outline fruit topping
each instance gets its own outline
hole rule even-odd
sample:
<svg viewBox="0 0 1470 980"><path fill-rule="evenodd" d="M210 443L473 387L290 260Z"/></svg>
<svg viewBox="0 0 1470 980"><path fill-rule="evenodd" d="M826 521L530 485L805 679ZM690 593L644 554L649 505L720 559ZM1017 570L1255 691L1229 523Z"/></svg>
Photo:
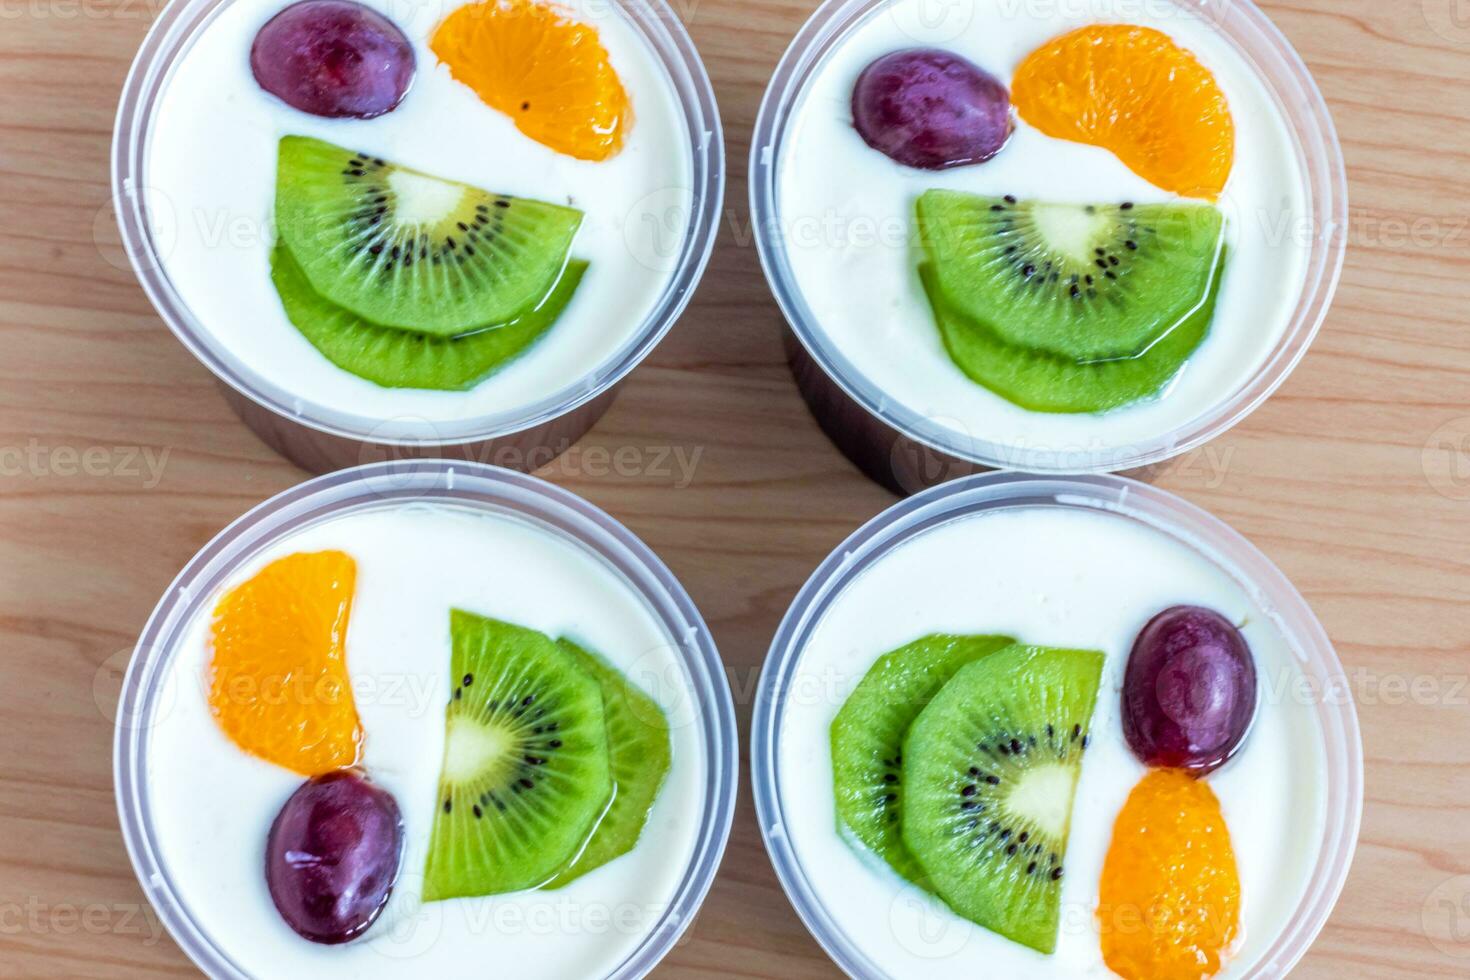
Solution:
<svg viewBox="0 0 1470 980"><path fill-rule="evenodd" d="M988 326L1006 343L1083 362L1138 356L1205 305L1222 248L1223 217L1218 209L1204 204L1076 205L979 196L957 191L931 190L919 197L917 212L922 241L949 307Z"/></svg>
<svg viewBox="0 0 1470 980"><path fill-rule="evenodd" d="M1102 653L1015 645L961 667L913 722L903 745L902 779L905 790L901 823L904 842L926 875L926 883L958 914L1016 942L1048 954L1055 950L1060 917L1062 880L1074 798L1104 660Z"/></svg>
<svg viewBox="0 0 1470 980"><path fill-rule="evenodd" d="M211 626L210 709L222 729L242 750L306 776L317 775L357 763L362 735L345 660L345 642L355 584L355 561L340 551L292 554L273 562L225 594L216 605Z"/></svg>
<svg viewBox="0 0 1470 980"><path fill-rule="evenodd" d="M867 144L905 166L934 170L982 163L992 158L1004 147L1013 129L1009 97L1004 85L992 75L955 54L929 47L896 51L874 61L859 76L851 99L855 127Z"/></svg>
<svg viewBox="0 0 1470 980"><path fill-rule="evenodd" d="M1131 793L1116 821L1100 881L1098 915L1105 964L1125 980L1200 980L1216 975L1240 932L1241 887L1230 837L1217 799L1207 783L1178 770L1156 770L1147 774Z"/></svg>
<svg viewBox="0 0 1470 980"><path fill-rule="evenodd" d="M602 161L620 151L632 121L630 102L594 27L572 19L554 5L533 0L485 0L456 8L435 30L430 43L435 54L457 80L471 88L489 106L509 116L523 133L551 149L583 160Z"/></svg>
<svg viewBox="0 0 1470 980"><path fill-rule="evenodd" d="M1102 147L1117 155L1131 170L1163 189L1185 196L1216 199L1225 186L1233 164L1235 136L1230 106L1212 74L1189 52L1158 30L1126 25L1093 25L1057 37L1030 54L1017 69L1012 85L1013 98L1021 117L1047 135Z"/></svg>
<svg viewBox="0 0 1470 980"><path fill-rule="evenodd" d="M1222 214L1212 206L1195 204L1066 205L977 196L957 191L929 190L918 199L917 212L926 259L919 272L951 360L973 380L1028 410L1063 413L1103 412L1158 394L1176 374L1209 331L1226 260Z"/></svg>
<svg viewBox="0 0 1470 980"><path fill-rule="evenodd" d="M1223 765L1242 744L1253 717L1257 699L1257 674L1250 648L1237 628L1217 612L1200 607L1175 606L1151 618L1136 638L1125 670L1122 703L1123 733L1134 754L1148 766L1184 769L1201 776Z"/></svg>
<svg viewBox="0 0 1470 980"><path fill-rule="evenodd" d="M507 323L454 337L440 337L378 326L316 294L288 249L279 242L271 255L271 275L290 322L334 365L384 387L467 390L526 350L552 326L570 302L587 269L587 263L571 260L549 296L536 308Z"/></svg>
<svg viewBox="0 0 1470 980"><path fill-rule="evenodd" d="M929 635L880 657L863 677L836 715L831 728L831 748L838 816L857 841L885 859L894 869L909 880L920 881L924 875L904 845L900 823L903 807L903 739L914 719L961 667L1013 643L1012 638L993 636Z"/></svg>
<svg viewBox="0 0 1470 980"><path fill-rule="evenodd" d="M667 717L657 703L600 656L562 638L557 645L572 655L583 670L600 684L604 703L610 762L616 789L613 799L590 839L568 868L559 873L546 887L559 888L633 849L640 836L654 801L670 769L671 749Z"/></svg>
<svg viewBox="0 0 1470 980"><path fill-rule="evenodd" d="M270 828L266 852L266 880L275 906L291 928L310 941L327 944L344 943L364 933L373 923L387 903L398 874L403 847L403 827L399 809L392 796L353 771L339 771L312 778L291 794Z"/></svg>
<svg viewBox="0 0 1470 980"><path fill-rule="evenodd" d="M452 336L513 320L539 307L561 276L583 213L574 209L493 193L431 176L311 138L290 135L280 141L275 215L279 234L315 293L376 324L440 336Z"/></svg>
<svg viewBox="0 0 1470 980"><path fill-rule="evenodd" d="M603 693L597 681L580 666L576 656L540 633L459 610L451 611L451 697L446 712L446 740L424 883L424 901L510 892L540 886L569 866L586 844L614 796Z"/></svg>
<svg viewBox="0 0 1470 980"><path fill-rule="evenodd" d="M412 47L401 31L383 15L352 0L303 0L285 8L263 26L252 44L249 61L257 84L292 107L317 116L371 118L387 113L400 104L412 81L416 64Z"/></svg>
<svg viewBox="0 0 1470 980"><path fill-rule="evenodd" d="M1202 307L1143 354L1136 357L1083 363L1005 343L988 324L955 312L942 292L932 265L921 266L920 273L947 350L958 367L973 380L1019 406L1032 411L1062 413L1105 412L1158 394L1177 374L1209 330L1224 262L1224 256L1212 279L1212 291Z"/></svg>

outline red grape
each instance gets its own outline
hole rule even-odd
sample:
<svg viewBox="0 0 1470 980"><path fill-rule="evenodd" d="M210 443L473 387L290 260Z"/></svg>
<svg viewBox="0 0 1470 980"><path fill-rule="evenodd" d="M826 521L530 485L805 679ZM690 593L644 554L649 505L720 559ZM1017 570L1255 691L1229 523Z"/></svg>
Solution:
<svg viewBox="0 0 1470 980"><path fill-rule="evenodd" d="M1187 769L1201 776L1223 765L1240 746L1255 712L1258 677L1251 652L1239 630L1219 614L1203 607L1175 606L1160 613L1147 623L1136 639L1126 667L1123 685L1122 719L1125 738L1137 757L1150 766Z"/></svg>
<svg viewBox="0 0 1470 980"><path fill-rule="evenodd" d="M860 74L851 99L856 130L868 144L903 165L935 170L985 162L1002 150L1013 129L1008 91L1000 81L966 59L939 49L919 48L891 52L872 63Z"/></svg>
<svg viewBox="0 0 1470 980"><path fill-rule="evenodd" d="M251 48L250 62L259 85L295 108L318 116L372 118L393 110L403 98L415 74L414 50L401 31L384 16L352 0L303 0L283 9L260 29Z"/></svg>
<svg viewBox="0 0 1470 980"><path fill-rule="evenodd" d="M291 795L274 821L268 837L265 868L268 887L276 907L290 927L307 940L327 944L343 943L361 934L376 920L389 898L398 873L403 843L403 829L399 808L391 795L348 769L311 778Z"/></svg>

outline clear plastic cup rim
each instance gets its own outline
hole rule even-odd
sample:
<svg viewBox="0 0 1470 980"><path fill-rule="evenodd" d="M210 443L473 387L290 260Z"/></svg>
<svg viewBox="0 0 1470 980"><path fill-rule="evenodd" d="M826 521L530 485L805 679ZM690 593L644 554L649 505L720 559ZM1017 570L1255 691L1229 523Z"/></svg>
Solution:
<svg viewBox="0 0 1470 980"><path fill-rule="evenodd" d="M536 403L496 413L449 421L432 421L414 417L381 418L340 411L293 394L240 362L191 312L166 273L153 227L146 214L147 146L152 120L174 66L222 7L236 0L176 0L165 7L142 42L125 82L114 127L111 163L112 193L123 249L153 307L186 349L226 385L279 416L328 435L382 444L424 447L492 439L541 426L597 398L618 383L654 349L684 312L707 266L715 242L725 189L724 135L713 87L695 46L677 15L664 0L606 0L626 15L668 74L687 125L691 163L691 202L685 234L665 288L643 322L620 349L588 376L576 379Z"/></svg>
<svg viewBox="0 0 1470 980"><path fill-rule="evenodd" d="M1229 574L1273 621L1297 656L1299 669L1323 691L1341 692L1341 696L1315 699L1325 758L1325 830L1300 908L1246 975L1247 980L1274 980L1285 975L1303 957L1327 921L1346 880L1358 839L1364 795L1363 749L1356 711L1341 663L1318 619L1282 572L1250 542L1211 514L1165 491L1114 475L1048 476L988 472L941 485L896 504L860 528L827 557L799 591L774 637L757 689L752 718L750 770L757 817L767 850L783 888L805 925L837 965L851 977L873 980L884 976L819 899L810 881L821 870L806 868L787 835L780 780L779 742L784 700L805 644L837 596L872 564L908 540L939 525L985 512L1022 507L1061 507L1120 515L1143 523L1185 544Z"/></svg>
<svg viewBox="0 0 1470 980"><path fill-rule="evenodd" d="M822 371L852 400L893 430L934 450L989 468L1065 474L1123 471L1154 465L1195 449L1241 422L1279 388L1302 359L1323 323L1340 279L1346 252L1347 184L1344 160L1330 112L1311 73L1285 36L1250 0L1159 0L1201 16L1243 56L1275 101L1294 139L1305 186L1311 244L1301 294L1281 339L1252 378L1208 412L1156 438L1129 445L1081 448L1017 447L957 432L894 400L868 378L829 340L804 298L788 259L777 190L785 132L809 79L854 25L888 0L825 0L794 38L773 75L759 111L750 156L750 203L756 244L766 279L793 333Z"/></svg>
<svg viewBox="0 0 1470 980"><path fill-rule="evenodd" d="M636 949L607 974L607 980L636 980L646 975L673 947L690 924L715 878L732 826L738 778L738 735L729 683L711 633L687 593L660 558L611 516L570 492L532 476L479 463L417 460L372 464L319 477L288 490L253 508L218 534L184 568L169 587L142 632L122 684L114 741L114 783L122 835L143 893L184 953L210 977L248 977L196 920L176 889L155 840L147 774L151 720L181 637L192 619L240 563L297 529L356 510L428 502L472 507L530 522L595 556L638 592L679 649L689 677L705 767L703 815L694 848L671 900Z"/></svg>

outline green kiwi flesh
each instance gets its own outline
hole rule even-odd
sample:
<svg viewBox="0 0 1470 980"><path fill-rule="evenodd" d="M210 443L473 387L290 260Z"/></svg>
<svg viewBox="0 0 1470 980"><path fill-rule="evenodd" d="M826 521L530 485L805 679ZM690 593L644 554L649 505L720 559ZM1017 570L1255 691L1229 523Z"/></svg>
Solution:
<svg viewBox="0 0 1470 980"><path fill-rule="evenodd" d="M584 261L570 261L551 292L540 305L505 324L454 337L439 337L377 325L323 298L313 290L288 247L278 241L271 258L271 275L289 320L321 354L338 367L384 387L448 390L467 390L526 350L550 328L569 304L588 266Z"/></svg>
<svg viewBox="0 0 1470 980"><path fill-rule="evenodd" d="M424 881L424 901L512 892L541 885L576 858L607 809L614 790L601 688L570 653L541 633L457 609L450 612L452 694L446 710L446 741Z"/></svg>
<svg viewBox="0 0 1470 980"><path fill-rule="evenodd" d="M1074 797L1104 662L1103 653L1016 645L963 666L915 719L904 741L902 777L906 790L901 824L904 842L924 872L926 883L959 915L1016 942L1048 955L1056 949L1063 871Z"/></svg>
<svg viewBox="0 0 1470 980"><path fill-rule="evenodd" d="M431 176L313 138L287 135L279 144L275 214L278 236L287 245L316 294L376 324L448 337L516 319L541 305L561 275L583 214L575 209L488 191Z"/></svg>
<svg viewBox="0 0 1470 980"><path fill-rule="evenodd" d="M949 356L967 376L1013 403L1032 411L1052 413L1097 413L1119 408L1158 394L1173 379L1209 331L1226 261L1222 252L1203 305L1144 352L1134 357L1084 363L1007 343L987 323L973 319L954 308L940 285L936 268L926 263L919 270Z"/></svg>
<svg viewBox="0 0 1470 980"><path fill-rule="evenodd" d="M912 881L921 881L923 873L904 845L901 835L903 739L915 717L961 667L1015 642L1007 636L928 635L881 656L859 682L835 716L830 733L837 813L840 823L857 841L885 860L899 874Z"/></svg>
<svg viewBox="0 0 1470 980"><path fill-rule="evenodd" d="M564 638L556 641L602 688L611 767L615 785L613 800L588 843L572 863L543 887L560 888L633 849L637 842L671 766L671 745L667 718L657 703L604 658Z"/></svg>
<svg viewBox="0 0 1470 980"><path fill-rule="evenodd" d="M941 294L951 309L988 326L1006 344L1083 362L1134 357L1196 315L1206 305L1223 246L1223 216L1217 208L1203 203L1076 205L979 196L956 191L931 189L918 199L917 209L921 238Z"/></svg>

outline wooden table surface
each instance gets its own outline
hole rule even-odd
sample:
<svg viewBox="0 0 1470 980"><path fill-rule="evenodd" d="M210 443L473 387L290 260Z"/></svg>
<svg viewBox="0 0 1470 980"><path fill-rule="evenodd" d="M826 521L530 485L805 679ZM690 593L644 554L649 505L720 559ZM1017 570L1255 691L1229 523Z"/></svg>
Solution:
<svg viewBox="0 0 1470 980"><path fill-rule="evenodd" d="M1341 289L1319 340L1284 389L1242 426L1167 470L1158 482L1223 517L1268 553L1308 597L1347 663L1359 701L1367 761L1366 811L1354 871L1333 917L1297 977L1470 976L1470 351L1470 8L1464 0L1273 0L1264 5L1314 70L1340 128L1351 180L1351 245ZM143 903L120 838L112 793L110 712L131 645L162 590L185 561L233 517L305 476L269 452L230 414L206 371L170 336L121 259L108 205L107 158L116 97L155 0L0 0L0 680L0 976L131 976L195 972ZM818 432L792 385L779 344L778 317L750 243L745 174L750 131L766 78L816 0L684 0L679 5L717 86L727 131L731 178L719 248L690 311L580 448L669 447L700 454L693 482L680 488L669 474L611 475L598 455L579 452L543 472L623 519L670 564L708 618L729 668L743 730L766 644L795 591L828 550L894 498L858 475ZM723 869L687 940L663 964L659 976L829 977L838 974L793 914L766 859L745 787Z"/></svg>

